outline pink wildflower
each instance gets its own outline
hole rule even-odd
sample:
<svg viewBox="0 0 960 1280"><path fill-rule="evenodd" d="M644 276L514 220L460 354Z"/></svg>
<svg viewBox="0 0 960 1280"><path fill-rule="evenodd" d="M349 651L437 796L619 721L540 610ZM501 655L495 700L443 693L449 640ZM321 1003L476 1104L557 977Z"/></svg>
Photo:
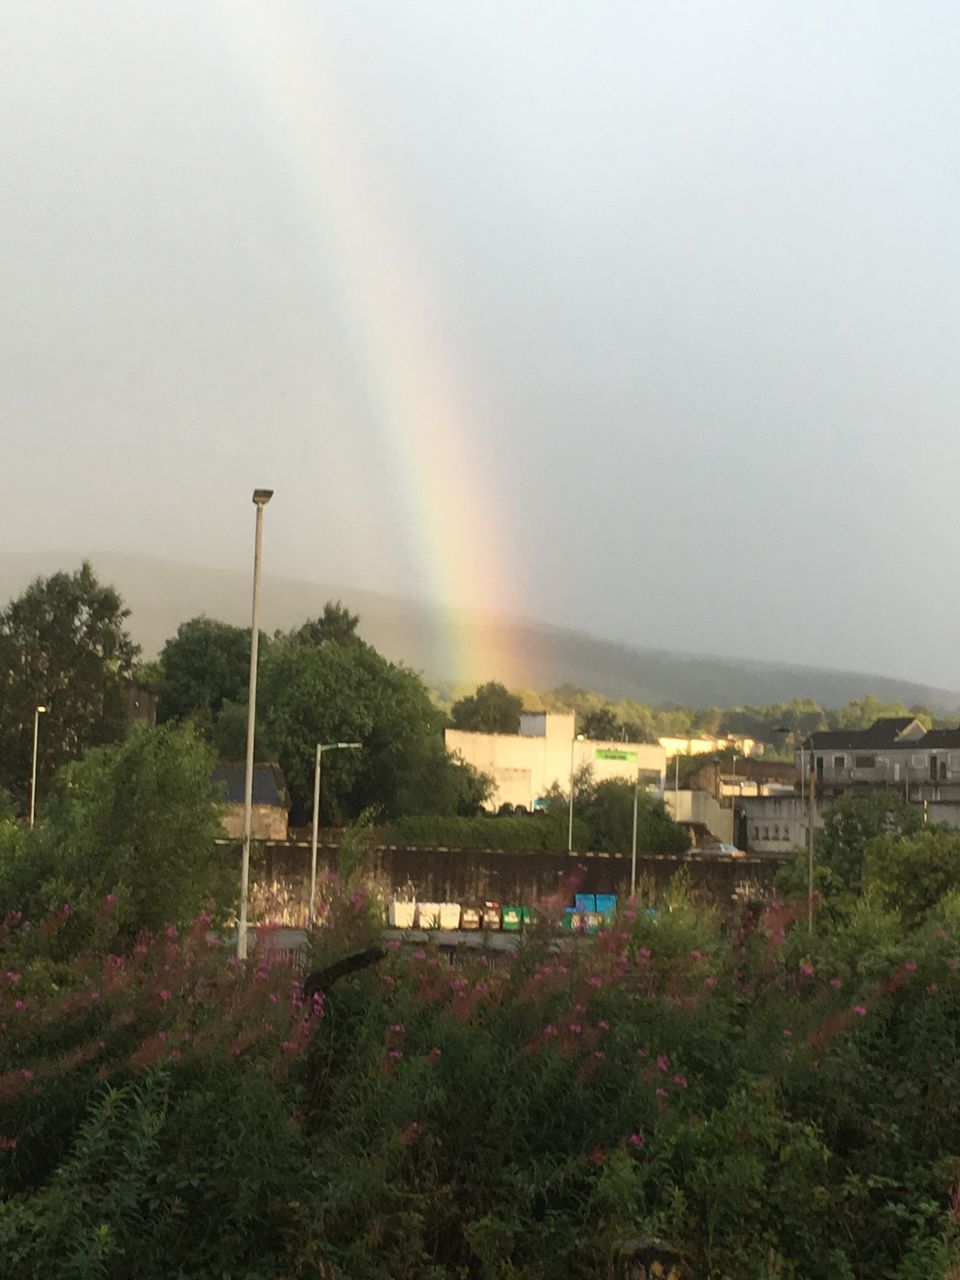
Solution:
<svg viewBox="0 0 960 1280"><path fill-rule="evenodd" d="M390 1032L394 1034L403 1034L405 1029L403 1023L394 1023L389 1028Z"/></svg>
<svg viewBox="0 0 960 1280"><path fill-rule="evenodd" d="M105 902L109 904L114 904L117 900L116 894L111 892L105 896Z"/></svg>
<svg viewBox="0 0 960 1280"><path fill-rule="evenodd" d="M15 1008L20 1011L26 1007L26 1003L23 999L19 999L15 1001Z"/></svg>
<svg viewBox="0 0 960 1280"><path fill-rule="evenodd" d="M591 976L588 980L588 984L596 988L600 988L602 985L602 979L597 976Z"/></svg>
<svg viewBox="0 0 960 1280"><path fill-rule="evenodd" d="M569 1029L572 1034L579 1034L581 1031L581 1024L577 1023L569 1023Z"/></svg>
<svg viewBox="0 0 960 1280"><path fill-rule="evenodd" d="M697 949L692 949L689 954L694 960L699 961L704 959L705 957L702 952Z"/></svg>
<svg viewBox="0 0 960 1280"><path fill-rule="evenodd" d="M391 1049L388 1056L394 1060L399 1060L403 1058L403 1052L398 1049Z"/></svg>
<svg viewBox="0 0 960 1280"><path fill-rule="evenodd" d="M703 985L708 988L713 988L718 984L718 979L713 975L709 975L704 981Z"/></svg>
<svg viewBox="0 0 960 1280"><path fill-rule="evenodd" d="M917 967L917 963L911 960L906 962L902 965L905 971L912 972L916 971Z"/></svg>
<svg viewBox="0 0 960 1280"><path fill-rule="evenodd" d="M631 1134L628 1140L630 1146L641 1148L645 1146L645 1140L643 1134L636 1132Z"/></svg>
<svg viewBox="0 0 960 1280"><path fill-rule="evenodd" d="M22 1068L20 1072L21 1075L24 1079L29 1080L33 1078L33 1071L27 1068Z"/></svg>
<svg viewBox="0 0 960 1280"><path fill-rule="evenodd" d="M790 1027L785 1027L782 1034L784 1038L788 1038L792 1036L792 1031Z"/></svg>
<svg viewBox="0 0 960 1280"><path fill-rule="evenodd" d="M388 950L395 951L400 948L401 944L399 939L390 939L386 945Z"/></svg>
<svg viewBox="0 0 960 1280"><path fill-rule="evenodd" d="M6 973L7 980L11 983L15 983L19 981L20 977L20 973L12 970L7 970Z"/></svg>
<svg viewBox="0 0 960 1280"><path fill-rule="evenodd" d="M11 1150L15 1149L18 1143L18 1138L14 1137L10 1137L0 1136L0 1150Z"/></svg>
<svg viewBox="0 0 960 1280"><path fill-rule="evenodd" d="M656 1091L656 1095L658 1098L665 1099L667 1096L667 1090L659 1086Z"/></svg>
<svg viewBox="0 0 960 1280"><path fill-rule="evenodd" d="M657 1067L659 1071L666 1072L669 1067L669 1059L667 1054L662 1053L657 1056Z"/></svg>
<svg viewBox="0 0 960 1280"><path fill-rule="evenodd" d="M172 999L172 992L168 989L162 989L159 994L162 1001L167 1002Z"/></svg>
<svg viewBox="0 0 960 1280"><path fill-rule="evenodd" d="M278 1003L279 999L278 995L274 992L271 992L269 996L270 1001L275 1004Z"/></svg>
<svg viewBox="0 0 960 1280"><path fill-rule="evenodd" d="M814 976L814 967L812 963L808 962L805 962L800 965L800 973L805 977L810 977Z"/></svg>
<svg viewBox="0 0 960 1280"><path fill-rule="evenodd" d="M672 1083L682 1089L686 1089L688 1085L687 1079L681 1074L676 1074L672 1076Z"/></svg>
<svg viewBox="0 0 960 1280"><path fill-rule="evenodd" d="M609 1030L609 1025L608 1021L604 1020L599 1020L596 1024L597 1028L603 1031Z"/></svg>
<svg viewBox="0 0 960 1280"><path fill-rule="evenodd" d="M544 1029L543 1034L548 1037L554 1037L558 1035L558 1030L556 1026L552 1024L548 1024Z"/></svg>
<svg viewBox="0 0 960 1280"><path fill-rule="evenodd" d="M839 977L835 977L830 980L830 986L835 989L840 989L843 985L843 979Z"/></svg>
<svg viewBox="0 0 960 1280"><path fill-rule="evenodd" d="M642 1048L638 1048L636 1051L637 1056L643 1059L647 1058L647 1051Z"/></svg>
<svg viewBox="0 0 960 1280"><path fill-rule="evenodd" d="M866 1006L862 1005L856 1005L852 1007L852 1011L855 1015L860 1016L866 1016L867 1012Z"/></svg>
<svg viewBox="0 0 960 1280"><path fill-rule="evenodd" d="M422 960L426 958L426 952L422 949L417 949L413 954L413 958L417 960Z"/></svg>
<svg viewBox="0 0 960 1280"><path fill-rule="evenodd" d="M281 1049L285 1052L296 1052L298 1046L295 1041L287 1040L281 1042Z"/></svg>
<svg viewBox="0 0 960 1280"><path fill-rule="evenodd" d="M176 925L171 924L166 927L165 933L167 938L171 940L176 939L178 933Z"/></svg>
<svg viewBox="0 0 960 1280"><path fill-rule="evenodd" d="M644 961L648 960L651 956L651 952L650 948L645 947L641 947L639 951L639 958Z"/></svg>

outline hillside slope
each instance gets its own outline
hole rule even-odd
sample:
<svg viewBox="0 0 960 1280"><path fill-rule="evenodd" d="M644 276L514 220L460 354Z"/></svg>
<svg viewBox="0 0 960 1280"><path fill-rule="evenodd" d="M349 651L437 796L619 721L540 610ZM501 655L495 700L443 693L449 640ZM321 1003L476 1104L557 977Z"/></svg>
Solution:
<svg viewBox="0 0 960 1280"><path fill-rule="evenodd" d="M308 583L271 576L264 584L264 629L288 628L320 612L325 601L337 597L361 617L361 634L385 654L420 670L431 682L470 683L502 677L517 687L546 690L567 683L612 697L630 697L655 704L678 704L695 707L767 704L800 697L834 708L871 693L882 700L924 704L940 714L954 713L960 705L960 693L893 678L861 673L644 649L522 619L498 619L494 628L480 621L467 623L468 639L459 658L451 659L446 641L451 622L443 610L427 604L332 584ZM242 625L249 622L250 575L113 552L89 553L98 577L117 586L132 611L129 629L151 658L184 619L201 614ZM0 554L0 602L18 594L35 576L78 566L82 554Z"/></svg>

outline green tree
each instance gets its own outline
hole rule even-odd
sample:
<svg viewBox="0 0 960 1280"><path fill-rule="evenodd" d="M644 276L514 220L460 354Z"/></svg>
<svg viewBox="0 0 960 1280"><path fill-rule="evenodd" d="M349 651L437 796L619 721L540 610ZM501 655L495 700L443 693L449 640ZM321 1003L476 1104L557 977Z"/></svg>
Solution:
<svg viewBox="0 0 960 1280"><path fill-rule="evenodd" d="M388 818L406 813L450 813L473 810L484 787L475 771L448 755L443 742L441 718L420 678L412 670L390 663L365 642L306 645L290 640L273 644L260 672L260 706L265 736L275 747L288 784L295 820L305 820L311 809L315 750L317 742L360 741L362 750L331 752L324 756L321 815L324 822L351 818L370 807Z"/></svg>
<svg viewBox="0 0 960 1280"><path fill-rule="evenodd" d="M16 908L35 918L66 903L76 915L89 920L109 892L118 894L121 919L130 932L188 919L212 896L222 900L236 891L234 869L214 842L220 831L220 796L211 776L212 754L190 726L165 725L155 729L135 729L122 744L92 749L83 761L72 763L60 772L38 828L16 840L0 840L0 912Z"/></svg>
<svg viewBox="0 0 960 1280"><path fill-rule="evenodd" d="M452 726L458 729L478 732L511 734L518 732L521 712L523 708L522 699L517 695L511 694L502 683L492 681L478 687L475 693L456 701L451 710Z"/></svg>
<svg viewBox="0 0 960 1280"><path fill-rule="evenodd" d="M320 617L308 621L291 633L290 638L301 644L317 645L331 643L345 644L361 640L358 634L359 616L351 613L339 600L334 602L327 602Z"/></svg>
<svg viewBox="0 0 960 1280"><path fill-rule="evenodd" d="M836 889L858 892L862 883L866 850L871 841L881 836L896 837L917 835L923 824L923 815L918 806L909 804L899 793L888 792L869 796L843 796L833 803L816 838L816 859L819 867L829 872L828 882Z"/></svg>
<svg viewBox="0 0 960 1280"><path fill-rule="evenodd" d="M596 783L588 783L578 794L576 804L577 814L587 827L590 849L601 852L625 853L631 849L634 784L627 779L609 779ZM669 816L662 801L641 790L638 795L637 847L640 852L683 852L689 848L689 838L686 831Z"/></svg>
<svg viewBox="0 0 960 1280"><path fill-rule="evenodd" d="M39 737L38 776L40 790L45 790L56 769L69 760L80 758L90 747L119 739L127 726L123 692L139 650L123 626L129 614L115 589L99 584L89 563L85 561L79 571L38 578L0 613L0 783L23 801L29 789L35 706L48 706Z"/></svg>
<svg viewBox="0 0 960 1280"><path fill-rule="evenodd" d="M161 673L158 691L158 722L192 718L204 734L209 736L225 701L241 702L246 700L249 678L250 656L250 630L205 617L197 617L181 624L175 637L167 640L160 656ZM262 660L266 646L266 637L261 635L260 654Z"/></svg>
<svg viewBox="0 0 960 1280"><path fill-rule="evenodd" d="M621 736L621 726L614 712L610 706L605 706L589 712L581 718L578 730L588 739L604 741L619 740Z"/></svg>
<svg viewBox="0 0 960 1280"><path fill-rule="evenodd" d="M907 925L912 927L922 922L927 913L947 894L960 888L960 835L945 828L932 827L911 835L879 835L868 842L863 863L863 881L866 892L876 894L886 909L899 911Z"/></svg>

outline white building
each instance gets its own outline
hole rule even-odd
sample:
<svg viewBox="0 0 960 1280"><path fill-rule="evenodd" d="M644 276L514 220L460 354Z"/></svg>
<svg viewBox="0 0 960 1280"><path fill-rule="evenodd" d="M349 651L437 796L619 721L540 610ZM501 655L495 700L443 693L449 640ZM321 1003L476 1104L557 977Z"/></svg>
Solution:
<svg viewBox="0 0 960 1280"><path fill-rule="evenodd" d="M448 729L445 734L446 749L460 755L466 762L493 779L494 790L488 803L496 807L506 804L530 810L554 785L569 793L571 775L589 765L594 781L618 778L634 781L639 776L643 785L663 790L667 754L661 745L590 740L575 736L575 718L573 713L522 712L519 734L495 734Z"/></svg>

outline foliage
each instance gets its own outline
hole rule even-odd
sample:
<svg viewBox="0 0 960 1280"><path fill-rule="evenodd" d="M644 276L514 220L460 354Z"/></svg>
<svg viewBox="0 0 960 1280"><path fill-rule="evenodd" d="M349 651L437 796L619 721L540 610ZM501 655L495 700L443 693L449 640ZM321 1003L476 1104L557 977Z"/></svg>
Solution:
<svg viewBox="0 0 960 1280"><path fill-rule="evenodd" d="M326 643L346 644L360 639L358 634L359 616L351 613L340 601L325 603L322 615L315 619L309 620L290 633L290 639L299 644L318 645Z"/></svg>
<svg viewBox="0 0 960 1280"><path fill-rule="evenodd" d="M65 965L55 959L60 919L30 930L10 920L0 935L0 1192L0 1251L12 1272L55 1276L208 1275L349 1277L353 1280L435 1280L448 1275L544 1280L620 1275L622 1248L638 1238L666 1242L705 1280L946 1280L958 1263L955 1191L960 1180L960 957L953 924L916 928L861 901L856 918L837 932L807 935L802 910L776 902L723 931L715 914L698 915L680 893L674 910L650 917L628 905L608 932L556 945L551 923L575 887L571 882L539 913L539 923L512 961L494 968L481 954L452 967L438 951L391 942L383 964L340 982L309 1010L282 962L229 963L202 916L186 934L164 929L124 952L107 902L100 938ZM367 944L378 929L367 898L354 884L324 883L324 924L310 940L320 964Z"/></svg>
<svg viewBox="0 0 960 1280"><path fill-rule="evenodd" d="M406 845L424 845L447 848L454 851L465 849L487 849L560 852L567 850L568 832L567 818L565 812L512 817L405 816L395 820L381 832L385 842ZM575 823L575 836L579 847L586 847L587 830L579 818Z"/></svg>
<svg viewBox="0 0 960 1280"><path fill-rule="evenodd" d="M935 906L950 893L960 889L960 835L946 828L932 827L913 835L884 834L871 839L866 846L863 877L865 890L876 894L881 905L888 910L899 911L910 924L919 924Z"/></svg>
<svg viewBox="0 0 960 1280"><path fill-rule="evenodd" d="M156 729L136 729L122 745L96 748L61 773L37 829L5 840L0 833L0 909L16 908L31 915L63 908L74 916L71 934L87 924L108 892L118 896L117 918L129 932L184 920L211 895L216 896L234 881L233 869L213 843L220 832L219 795L211 779L212 756L190 726L165 725Z"/></svg>
<svg viewBox="0 0 960 1280"><path fill-rule="evenodd" d="M406 812L457 812L461 807L474 808L486 789L474 771L449 756L444 746L439 716L417 674L389 662L370 646L358 640L348 643L306 644L288 641L275 642L263 663L260 678L262 716L265 733L275 744L292 799L295 819L304 820L311 811L315 746L317 742L360 741L362 750L328 752L324 758L320 816L325 824L374 806L387 817Z"/></svg>
<svg viewBox="0 0 960 1280"><path fill-rule="evenodd" d="M450 715L452 725L456 729L488 733L515 734L519 731L520 717L523 706L521 697L510 693L502 683L492 681L478 687L474 694L462 698L453 704Z"/></svg>
<svg viewBox="0 0 960 1280"><path fill-rule="evenodd" d="M632 824L634 797L634 785L625 779L609 779L596 783L591 783L578 794L575 810L587 828L587 848L597 851L622 853L629 852L632 846ZM643 852L685 852L690 846L689 837L685 829L673 821L661 800L642 790L637 795L637 848Z"/></svg>
<svg viewBox="0 0 960 1280"><path fill-rule="evenodd" d="M47 705L38 737L38 790L42 795L58 767L94 746L118 739L126 728L125 690L138 650L123 627L128 613L115 589L99 584L88 562L77 571L35 580L22 595L0 612L0 785L23 801L29 792L35 707Z"/></svg>
<svg viewBox="0 0 960 1280"><path fill-rule="evenodd" d="M825 818L823 828L816 836L816 861L829 872L832 884L839 890L856 891L861 887L865 853L869 842L876 837L885 836L897 837L914 835L922 829L923 814L919 806L907 802L898 792L884 792L862 796L845 795L833 802Z"/></svg>
<svg viewBox="0 0 960 1280"><path fill-rule="evenodd" d="M204 734L210 736L215 721L225 702L246 702L250 665L250 630L205 617L197 617L180 624L176 636L165 641L160 658L161 673L158 690L158 721L193 719ZM267 637L261 635L259 652L262 660Z"/></svg>

